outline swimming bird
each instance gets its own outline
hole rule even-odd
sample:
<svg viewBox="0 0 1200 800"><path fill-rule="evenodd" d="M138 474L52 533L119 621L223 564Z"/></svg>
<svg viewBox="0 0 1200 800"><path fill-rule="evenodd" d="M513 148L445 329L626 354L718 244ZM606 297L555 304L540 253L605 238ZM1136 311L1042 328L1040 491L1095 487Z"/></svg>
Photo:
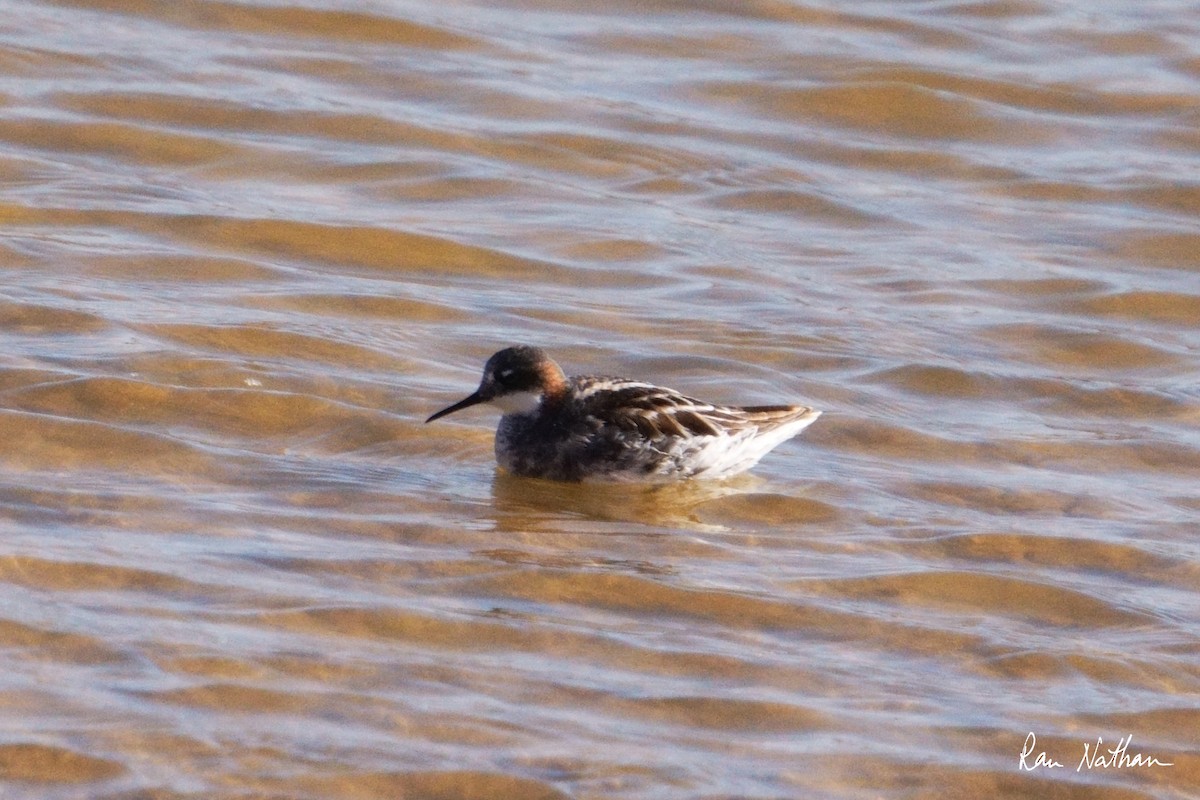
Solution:
<svg viewBox="0 0 1200 800"><path fill-rule="evenodd" d="M696 400L667 388L622 378L585 376L569 377L542 349L521 345L500 350L487 361L479 388L466 398L428 417L427 423L476 404L491 403L503 411L495 437L495 455L500 466L514 475L566 481L615 481L664 482L689 478L726 478L751 468L768 452L815 421L821 412L803 405L727 407Z"/></svg>

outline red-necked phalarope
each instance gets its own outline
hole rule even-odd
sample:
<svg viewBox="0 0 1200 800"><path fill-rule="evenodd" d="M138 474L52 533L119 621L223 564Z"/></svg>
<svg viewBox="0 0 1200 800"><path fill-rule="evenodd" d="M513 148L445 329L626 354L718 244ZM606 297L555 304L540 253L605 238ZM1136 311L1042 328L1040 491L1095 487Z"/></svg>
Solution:
<svg viewBox="0 0 1200 800"><path fill-rule="evenodd" d="M497 462L514 475L572 481L591 480L655 482L695 477L724 478L750 469L768 452L815 421L822 412L800 405L725 407L698 401L666 388L620 378L582 376L569 378L540 348L519 345L496 352L486 363L479 388L470 396L428 417L426 423L476 404L491 402L503 411L494 442Z"/></svg>

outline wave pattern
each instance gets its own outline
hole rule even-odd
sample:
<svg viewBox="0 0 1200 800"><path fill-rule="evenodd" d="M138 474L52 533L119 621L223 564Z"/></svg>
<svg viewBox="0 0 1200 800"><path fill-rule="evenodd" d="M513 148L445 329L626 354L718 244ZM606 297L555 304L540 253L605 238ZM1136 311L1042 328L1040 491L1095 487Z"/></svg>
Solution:
<svg viewBox="0 0 1200 800"><path fill-rule="evenodd" d="M1185 4L861 3L850 9L805 2L494 3L28 0L0 3L0 269L0 639L1 777L4 798L882 798L938 797L1178 798L1199 784L1200 486L1200 136L1200 24ZM719 403L809 403L827 412L802 440L780 447L749 478L652 490L562 486L495 475L485 414L428 429L420 420L475 384L482 361L502 344L543 345L573 371L649 379ZM1075 770L1085 746L1115 745L1174 765ZM1019 768L1027 735L1064 769Z"/></svg>

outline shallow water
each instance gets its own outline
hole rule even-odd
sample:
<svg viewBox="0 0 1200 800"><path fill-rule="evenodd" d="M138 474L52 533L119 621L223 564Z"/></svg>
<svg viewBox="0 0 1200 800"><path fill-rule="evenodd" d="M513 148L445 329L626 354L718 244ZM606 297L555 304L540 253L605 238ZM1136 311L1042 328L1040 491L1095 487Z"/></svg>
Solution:
<svg viewBox="0 0 1200 800"><path fill-rule="evenodd" d="M0 0L0 437L0 779L4 798L633 798L1190 797L1200 790L1200 17L1191 3L887 2L510 3ZM427 427L423 418L473 389L486 356L513 341L542 344L571 371L630 375L727 403L806 402L826 415L745 477L662 489L564 486L497 475L490 450L495 416L479 408ZM1077 768L1085 751L1133 736L1127 750L1173 765ZM1037 750L1065 766L1020 769L1029 733Z"/></svg>

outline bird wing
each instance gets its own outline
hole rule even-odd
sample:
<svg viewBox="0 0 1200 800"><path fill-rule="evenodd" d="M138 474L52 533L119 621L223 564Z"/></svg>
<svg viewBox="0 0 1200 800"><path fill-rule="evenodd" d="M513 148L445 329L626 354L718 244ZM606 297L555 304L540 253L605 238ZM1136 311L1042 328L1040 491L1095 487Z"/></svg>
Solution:
<svg viewBox="0 0 1200 800"><path fill-rule="evenodd" d="M692 398L670 389L627 379L588 376L576 379L577 398L582 401L584 412L599 422L626 430L636 430L648 439L655 440L664 438L734 436L744 432L769 430L786 425L813 412L810 407L790 405L735 407L720 406Z"/></svg>

